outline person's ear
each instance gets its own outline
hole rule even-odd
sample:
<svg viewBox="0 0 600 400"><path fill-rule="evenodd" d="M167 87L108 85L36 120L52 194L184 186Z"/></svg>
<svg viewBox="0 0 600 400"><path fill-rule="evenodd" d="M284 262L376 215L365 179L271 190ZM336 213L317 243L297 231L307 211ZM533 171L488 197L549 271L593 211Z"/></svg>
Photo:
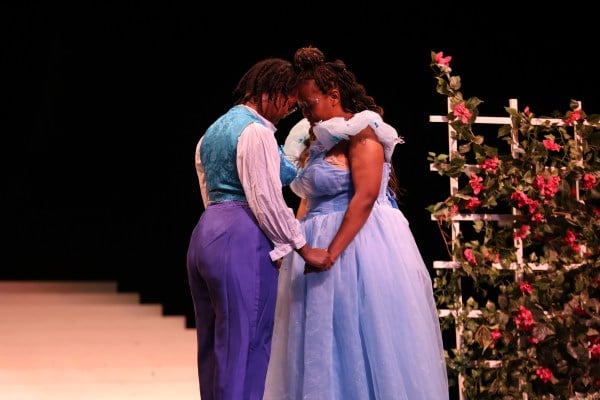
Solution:
<svg viewBox="0 0 600 400"><path fill-rule="evenodd" d="M329 94L329 97L331 106L335 106L341 101L340 98L340 94L338 89L332 89Z"/></svg>

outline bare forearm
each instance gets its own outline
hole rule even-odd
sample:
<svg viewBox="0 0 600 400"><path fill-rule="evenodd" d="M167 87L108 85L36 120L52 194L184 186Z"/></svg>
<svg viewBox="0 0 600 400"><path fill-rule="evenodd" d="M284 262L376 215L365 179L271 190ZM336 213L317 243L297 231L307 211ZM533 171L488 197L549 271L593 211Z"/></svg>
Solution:
<svg viewBox="0 0 600 400"><path fill-rule="evenodd" d="M328 248L329 253L334 261L336 260L360 230L367 220L372 210L375 200L376 199L364 198L358 198L355 196L351 201L336 235L331 242Z"/></svg>
<svg viewBox="0 0 600 400"><path fill-rule="evenodd" d="M299 220L301 220L305 215L307 211L306 205L307 207L306 199L301 199L296 214L296 218Z"/></svg>

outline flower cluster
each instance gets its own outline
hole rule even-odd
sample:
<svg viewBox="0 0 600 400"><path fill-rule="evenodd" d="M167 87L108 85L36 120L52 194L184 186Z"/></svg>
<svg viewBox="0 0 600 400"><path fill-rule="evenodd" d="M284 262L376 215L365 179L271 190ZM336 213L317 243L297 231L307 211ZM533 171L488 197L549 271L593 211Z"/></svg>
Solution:
<svg viewBox="0 0 600 400"><path fill-rule="evenodd" d="M447 154L429 153L428 158L439 174L457 180L458 188L445 199L429 206L428 210L437 220L456 268L437 270L435 286L438 306L453 311L442 321L444 329L455 328L461 345L448 354L447 361L452 385L458 385L458 378L462 379L463 395L466 399L538 399L565 399L600 398L600 115L585 113L577 101L570 102L568 111L544 118L538 117L526 106L522 111L506 107L511 123L501 126L495 138L476 134L474 128L481 100L475 97L463 98L461 77L452 74L451 57L439 52L432 52L431 67L437 82L437 92L449 99L450 111L446 115L458 146ZM456 221L462 221L460 232L449 235Z"/></svg>

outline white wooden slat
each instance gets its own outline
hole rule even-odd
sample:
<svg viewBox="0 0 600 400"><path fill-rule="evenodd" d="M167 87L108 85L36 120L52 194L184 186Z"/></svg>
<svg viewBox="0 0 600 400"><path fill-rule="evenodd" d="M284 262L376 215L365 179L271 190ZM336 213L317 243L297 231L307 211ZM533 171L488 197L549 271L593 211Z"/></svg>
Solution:
<svg viewBox="0 0 600 400"><path fill-rule="evenodd" d="M457 269L461 267L461 263L454 261L433 261L433 269ZM515 263L511 263L509 267L504 267L499 263L493 263L492 266L497 269L510 270L517 270L524 267L524 264ZM527 263L526 266L535 271L544 271L549 269L549 265L545 264ZM568 269L576 268L579 264L574 264L563 268Z"/></svg>
<svg viewBox="0 0 600 400"><path fill-rule="evenodd" d="M504 223L513 223L515 216L512 214L490 214L482 213L480 214L457 214L451 217L453 222L475 221L496 221ZM439 219L432 214L431 219L432 221L436 221Z"/></svg>

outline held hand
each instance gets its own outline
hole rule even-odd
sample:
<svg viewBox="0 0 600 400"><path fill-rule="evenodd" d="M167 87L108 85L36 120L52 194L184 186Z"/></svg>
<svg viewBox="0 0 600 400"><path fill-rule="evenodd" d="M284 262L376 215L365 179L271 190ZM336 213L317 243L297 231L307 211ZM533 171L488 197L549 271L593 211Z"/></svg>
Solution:
<svg viewBox="0 0 600 400"><path fill-rule="evenodd" d="M326 271L330 269L334 262L327 250L319 248L311 248L307 246L301 250L305 250L301 254L306 262L305 270L305 274L312 272L321 272Z"/></svg>

